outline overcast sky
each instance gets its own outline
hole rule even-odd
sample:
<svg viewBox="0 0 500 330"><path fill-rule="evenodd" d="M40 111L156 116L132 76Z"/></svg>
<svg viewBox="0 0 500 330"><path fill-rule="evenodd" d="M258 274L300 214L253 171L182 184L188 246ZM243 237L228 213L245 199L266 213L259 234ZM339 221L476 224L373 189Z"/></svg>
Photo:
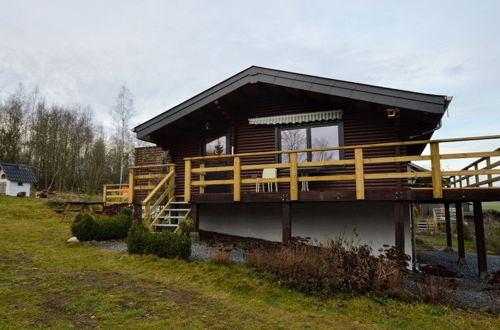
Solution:
<svg viewBox="0 0 500 330"><path fill-rule="evenodd" d="M454 96L441 130L435 134L435 138L477 135L500 134L500 1L426 1L409 1L403 6L400 1L215 1L87 1L44 1L0 0L0 98L13 91L21 81L29 88L37 86L50 103L91 105L97 120L110 126L109 110L121 85L125 82L134 95L137 114L133 124L138 124L240 71L254 65L421 92ZM486 149L499 146L496 141L482 144Z"/></svg>

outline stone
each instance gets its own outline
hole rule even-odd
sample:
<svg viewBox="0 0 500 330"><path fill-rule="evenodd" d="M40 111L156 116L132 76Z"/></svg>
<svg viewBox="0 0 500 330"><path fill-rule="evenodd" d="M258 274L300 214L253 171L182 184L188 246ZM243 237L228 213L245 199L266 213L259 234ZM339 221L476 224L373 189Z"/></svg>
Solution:
<svg viewBox="0 0 500 330"><path fill-rule="evenodd" d="M70 238L66 241L69 242L79 242L78 238L74 236Z"/></svg>

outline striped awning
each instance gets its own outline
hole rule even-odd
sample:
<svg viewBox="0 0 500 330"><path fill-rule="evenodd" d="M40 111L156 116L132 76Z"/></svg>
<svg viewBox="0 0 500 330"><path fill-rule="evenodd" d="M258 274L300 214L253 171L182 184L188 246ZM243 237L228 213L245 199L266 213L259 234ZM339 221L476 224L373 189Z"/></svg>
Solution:
<svg viewBox="0 0 500 330"><path fill-rule="evenodd" d="M309 122L326 121L331 120L342 119L343 110L334 110L330 111L313 112L294 114L253 118L249 119L249 125L268 125L291 124L296 124Z"/></svg>

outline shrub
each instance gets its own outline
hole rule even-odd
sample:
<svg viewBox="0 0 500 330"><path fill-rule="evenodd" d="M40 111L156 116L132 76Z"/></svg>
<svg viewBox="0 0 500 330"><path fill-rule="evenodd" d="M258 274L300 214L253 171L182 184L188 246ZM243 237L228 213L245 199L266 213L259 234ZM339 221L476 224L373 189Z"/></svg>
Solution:
<svg viewBox="0 0 500 330"><path fill-rule="evenodd" d="M231 253L227 251L217 250L215 250L211 252L210 257L210 261L211 261L216 264L222 265L223 264L229 264L231 261Z"/></svg>
<svg viewBox="0 0 500 330"><path fill-rule="evenodd" d="M126 237L132 222L132 217L129 215L122 214L110 217L103 217L95 219L88 214L78 214L75 218L71 226L72 234L77 237L80 241L99 240L120 239Z"/></svg>
<svg viewBox="0 0 500 330"><path fill-rule="evenodd" d="M452 304L454 293L454 289L450 286L446 280L441 278L425 275L422 283L417 283L417 297L421 300L426 303L448 305Z"/></svg>
<svg viewBox="0 0 500 330"><path fill-rule="evenodd" d="M149 234L148 230L145 226L141 225L132 225L129 230L126 240L127 247L128 253L133 254L144 254L145 246L145 240L146 240L145 236Z"/></svg>
<svg viewBox="0 0 500 330"><path fill-rule="evenodd" d="M81 241L86 241L95 239L98 230L95 222L93 218L88 214L78 214L71 225L71 229L72 235L77 237Z"/></svg>
<svg viewBox="0 0 500 330"><path fill-rule="evenodd" d="M259 248L250 252L247 259L247 263L258 271L267 275L281 284L306 294L326 296L341 292L365 293L371 291L379 291L393 289L399 286L401 275L406 269L407 262L401 262L410 259L406 256L395 258L393 254L396 249L389 249L379 257L373 256L371 248L366 245L357 246L342 239L329 241L325 246L313 246L300 243L271 249Z"/></svg>
<svg viewBox="0 0 500 330"><path fill-rule="evenodd" d="M189 237L178 235L168 231L166 231L159 233L151 233L143 226L132 226L130 229L126 240L129 253L142 254L152 254L164 258L176 258L189 259L191 252L191 241Z"/></svg>
<svg viewBox="0 0 500 330"><path fill-rule="evenodd" d="M124 214L114 216L110 217L102 217L95 220L97 225L97 231L95 239L99 240L120 239L126 237L129 229L132 223L132 217Z"/></svg>
<svg viewBox="0 0 500 330"><path fill-rule="evenodd" d="M209 249L210 257L210 261L211 261L216 264L229 264L231 261L231 247L229 247L222 243L217 243L212 246L211 245Z"/></svg>
<svg viewBox="0 0 500 330"><path fill-rule="evenodd" d="M120 214L127 216L131 218L133 217L133 210L131 208L127 207L124 207L120 210Z"/></svg>
<svg viewBox="0 0 500 330"><path fill-rule="evenodd" d="M186 235L190 233L194 230L194 223L193 219L189 218L186 218L179 223L179 232L182 234Z"/></svg>

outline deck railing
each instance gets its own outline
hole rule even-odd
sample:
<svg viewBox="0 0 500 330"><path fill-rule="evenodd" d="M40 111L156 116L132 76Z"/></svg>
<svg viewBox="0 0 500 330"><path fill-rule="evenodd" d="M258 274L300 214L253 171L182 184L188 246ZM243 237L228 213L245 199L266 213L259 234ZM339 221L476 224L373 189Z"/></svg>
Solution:
<svg viewBox="0 0 500 330"><path fill-rule="evenodd" d="M109 204L116 204L127 203L129 198L129 184L107 184L103 186L103 199L104 203Z"/></svg>
<svg viewBox="0 0 500 330"><path fill-rule="evenodd" d="M491 176L500 174L500 169L469 169L454 171L443 171L441 165L441 160L447 160L483 157L495 157L500 156L500 151L441 154L440 145L444 143L500 139L500 135L487 136L399 142L323 148L263 152L235 154L227 154L185 158L184 198L186 202L190 202L192 187L199 187L200 193L204 193L206 185L233 185L233 201L241 201L241 184L276 183L285 182L290 184L290 200L295 201L299 198L299 183L304 182L333 181L355 181L356 199L365 200L365 184L367 180L424 178L428 177L432 179L433 198L443 198L443 179L455 176L489 175ZM374 148L397 147L420 145L430 144L430 155L381 157L365 157L365 150ZM406 163L413 161L431 161L431 170L427 172L393 172L365 173L365 165L395 163ZM298 162L297 154L307 152L332 151L335 150L354 150L354 157L350 159ZM337 165L353 165L353 173L345 174L314 176L298 176L298 168L335 166ZM273 178L242 178L241 171L260 170L268 168L287 169L289 176ZM242 165L241 159L266 155L277 155L279 154L289 154L289 163L273 163ZM206 180L206 174L212 172L232 172L232 179L216 180ZM205 166L207 161L221 161L232 159L232 165L209 167ZM198 175L200 180L192 180L194 175Z"/></svg>
<svg viewBox="0 0 500 330"><path fill-rule="evenodd" d="M105 204L133 203L135 194L142 191L147 196L150 192L154 190L160 180L164 178L166 174L165 168L171 165L167 164L156 164L152 165L130 166L128 172L128 183L122 184L107 184L103 186L103 200Z"/></svg>
<svg viewBox="0 0 500 330"><path fill-rule="evenodd" d="M151 231L154 224L158 222L163 213L169 208L171 202L175 201L175 164L169 164L169 171L142 202L144 209L144 223Z"/></svg>
<svg viewBox="0 0 500 330"><path fill-rule="evenodd" d="M500 181L500 176L495 177L491 174L487 174L487 180L481 180L479 174L474 175L466 175L452 176L450 179L450 186L457 187L493 187L494 182ZM462 169L464 172L472 168L476 171L483 170L491 170L495 169L500 168L500 161L492 161L492 156L485 156L473 162ZM500 151L500 148L499 148L494 151ZM473 182L470 181L473 177Z"/></svg>

